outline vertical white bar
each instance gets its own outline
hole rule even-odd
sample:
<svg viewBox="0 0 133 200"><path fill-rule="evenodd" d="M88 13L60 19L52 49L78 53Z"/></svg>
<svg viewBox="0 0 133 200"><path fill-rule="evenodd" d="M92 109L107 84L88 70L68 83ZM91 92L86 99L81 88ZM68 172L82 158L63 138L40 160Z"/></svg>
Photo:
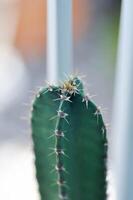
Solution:
<svg viewBox="0 0 133 200"><path fill-rule="evenodd" d="M58 61L57 54L58 56L57 47L57 14L57 0L47 0L47 73L47 80L51 83L56 83L58 78L57 73L58 75Z"/></svg>
<svg viewBox="0 0 133 200"><path fill-rule="evenodd" d="M115 175L116 179L117 200L133 200L133 0L123 0L122 5L121 19L120 28L120 33L118 53L118 59L116 79L116 85L114 102L113 125L112 130L114 146L113 155L115 155L115 164L114 169L116 173Z"/></svg>
<svg viewBox="0 0 133 200"><path fill-rule="evenodd" d="M60 80L61 80L65 78L64 74L71 74L72 72L72 1L70 0L47 0L47 13L48 11L47 18L47 68L47 77L48 81L52 83L56 83Z"/></svg>

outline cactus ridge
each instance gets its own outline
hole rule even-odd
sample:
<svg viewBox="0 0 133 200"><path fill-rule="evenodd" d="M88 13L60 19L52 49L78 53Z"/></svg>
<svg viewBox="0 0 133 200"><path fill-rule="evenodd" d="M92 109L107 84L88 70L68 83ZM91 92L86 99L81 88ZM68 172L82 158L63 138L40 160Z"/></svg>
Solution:
<svg viewBox="0 0 133 200"><path fill-rule="evenodd" d="M77 93L78 94L80 90L78 88L74 81L75 80L69 80L69 81L64 83L63 85L64 86L60 88L59 93L60 98L54 99L54 101L60 100L59 108L57 111L57 119L54 133L55 135L55 146L54 150L56 155L56 163L55 170L57 171L58 175L58 179L57 181L59 193L59 198L60 200L64 200L69 199L67 193L67 183L65 180L64 172L65 174L66 172L66 170L63 164L63 156L69 157L65 154L63 147L62 146L62 140L65 134L64 133L62 129L62 125L64 120L69 124L68 120L67 119L68 113L66 113L63 111L65 108L65 102L72 103L71 99L70 101L71 96ZM80 84L79 82L78 87Z"/></svg>
<svg viewBox="0 0 133 200"><path fill-rule="evenodd" d="M40 91L33 104L32 119L32 135L34 143L34 150L36 157L35 161L36 167L36 174L39 185L39 188L41 196L41 200L98 200L106 200L106 170L107 148L106 130L102 118L100 111L90 100L88 96L84 94L84 91L82 83L76 76L64 82L61 86L57 87L49 85L48 87ZM54 186L51 185L55 182Z"/></svg>
<svg viewBox="0 0 133 200"><path fill-rule="evenodd" d="M65 170L63 163L63 158L62 158L65 154L65 153L62 146L62 141L64 134L64 132L62 130L62 120L67 120L66 118L68 114L63 112L63 104L65 100L63 99L61 99L59 107L59 110L57 112L58 120L57 118L55 133L56 142L55 145L56 160L56 164L55 168L58 174L58 178L57 182L59 191L59 199L65 200L66 198L67 200L67 191L66 184L64 176Z"/></svg>

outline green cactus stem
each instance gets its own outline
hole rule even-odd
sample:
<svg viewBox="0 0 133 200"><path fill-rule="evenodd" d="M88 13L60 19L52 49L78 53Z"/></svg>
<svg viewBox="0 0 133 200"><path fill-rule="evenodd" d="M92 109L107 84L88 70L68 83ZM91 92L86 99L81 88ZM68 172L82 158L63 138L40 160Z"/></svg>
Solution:
<svg viewBox="0 0 133 200"><path fill-rule="evenodd" d="M82 82L76 76L66 81L60 86L56 87L51 85L39 91L34 101L33 105L31 122L32 128L32 135L34 146L35 158L36 172L41 198L41 200L107 200L106 188L107 186L106 178L107 168L106 164L107 156L107 147L106 130L100 111L89 98L88 96L84 94L84 90Z"/></svg>

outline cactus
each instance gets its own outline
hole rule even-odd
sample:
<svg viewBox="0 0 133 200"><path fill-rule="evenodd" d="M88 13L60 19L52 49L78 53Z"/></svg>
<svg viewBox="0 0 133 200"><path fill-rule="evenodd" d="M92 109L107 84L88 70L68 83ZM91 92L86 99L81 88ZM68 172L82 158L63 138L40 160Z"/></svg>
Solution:
<svg viewBox="0 0 133 200"><path fill-rule="evenodd" d="M107 147L106 131L100 111L90 100L88 96L84 94L84 89L81 80L76 77L73 77L66 81L59 87L49 85L47 88L40 90L35 99L33 105L31 122L32 128L32 136L34 145L36 174L39 185L39 191L41 196L41 200L103 200L107 199L106 189L107 185L106 180L106 169Z"/></svg>

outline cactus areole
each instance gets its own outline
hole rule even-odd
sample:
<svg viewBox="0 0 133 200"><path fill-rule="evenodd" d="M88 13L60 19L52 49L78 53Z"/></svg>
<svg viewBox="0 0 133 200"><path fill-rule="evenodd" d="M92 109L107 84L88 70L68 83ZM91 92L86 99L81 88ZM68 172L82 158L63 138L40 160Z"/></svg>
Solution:
<svg viewBox="0 0 133 200"><path fill-rule="evenodd" d="M48 87L41 89L35 98L33 105L31 122L32 128L32 135L34 146L35 157L36 173L37 180L39 185L39 189L41 200L107 200L106 187L107 187L106 178L107 169L106 171L107 148L106 129L99 109L90 101L89 97L85 95L83 85L80 79L76 77L73 77L67 80L58 87L50 85Z"/></svg>

